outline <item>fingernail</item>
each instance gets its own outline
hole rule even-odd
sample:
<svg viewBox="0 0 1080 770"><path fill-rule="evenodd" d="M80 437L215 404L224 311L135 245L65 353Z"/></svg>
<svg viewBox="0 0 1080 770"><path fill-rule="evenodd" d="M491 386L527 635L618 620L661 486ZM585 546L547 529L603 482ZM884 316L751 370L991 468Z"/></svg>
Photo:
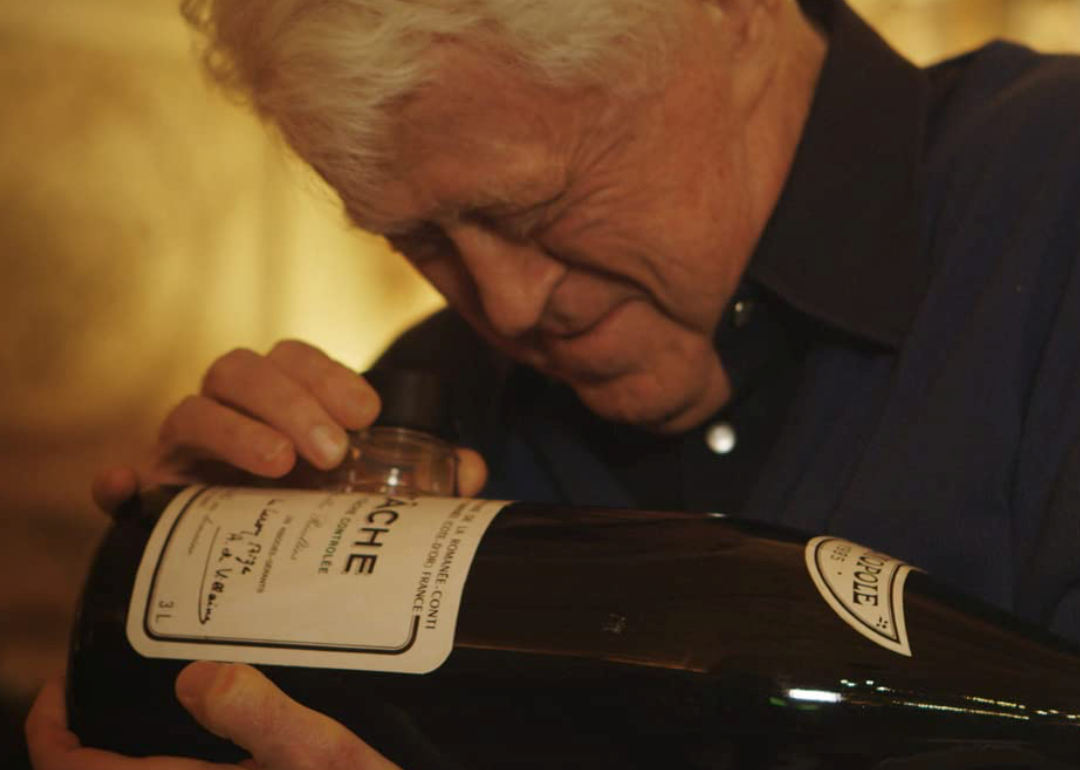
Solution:
<svg viewBox="0 0 1080 770"><path fill-rule="evenodd" d="M205 661L200 661L189 665L178 676L175 689L177 697L185 707L198 702L208 691L212 686L222 667L220 663Z"/></svg>
<svg viewBox="0 0 1080 770"><path fill-rule="evenodd" d="M267 462L273 461L277 459L290 448L291 444L288 440L282 439L271 444L267 450L263 454L263 460Z"/></svg>
<svg viewBox="0 0 1080 770"><path fill-rule="evenodd" d="M312 429L309 435L311 443L319 457L328 465L336 465L343 457L347 449L347 438L343 431L337 431L325 425L320 425Z"/></svg>

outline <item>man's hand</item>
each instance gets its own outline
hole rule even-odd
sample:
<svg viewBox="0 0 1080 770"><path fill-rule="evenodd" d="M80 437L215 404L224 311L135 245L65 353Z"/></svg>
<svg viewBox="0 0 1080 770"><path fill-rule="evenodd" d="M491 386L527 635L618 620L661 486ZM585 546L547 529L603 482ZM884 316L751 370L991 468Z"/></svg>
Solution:
<svg viewBox="0 0 1080 770"><path fill-rule="evenodd" d="M168 415L160 428L157 447L144 468L116 467L99 472L93 484L94 499L105 511L112 511L142 488L155 485L215 481L242 481L244 473L263 478L280 478L293 469L299 456L316 469L328 470L340 464L348 448L347 430L359 430L373 423L380 408L378 396L362 377L310 345L297 341L282 341L265 355L239 348L214 361L204 377L200 393L186 397ZM470 450L458 449L458 488L461 495L470 496L480 491L486 479L486 467L480 455Z"/></svg>
<svg viewBox="0 0 1080 770"><path fill-rule="evenodd" d="M252 757L238 765L226 765L173 757L132 758L96 749L81 747L77 737L67 729L62 683L59 679L47 685L38 696L25 727L34 770L241 770L401 770L337 722L294 702L254 668L245 665L198 662L185 667L176 681L176 694L185 708L207 729L247 750Z"/></svg>

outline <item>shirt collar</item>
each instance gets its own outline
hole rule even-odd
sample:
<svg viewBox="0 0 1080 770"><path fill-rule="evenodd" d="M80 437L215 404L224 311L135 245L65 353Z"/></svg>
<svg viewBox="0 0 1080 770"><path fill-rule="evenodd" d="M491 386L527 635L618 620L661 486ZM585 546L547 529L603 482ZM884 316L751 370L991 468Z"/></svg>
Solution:
<svg viewBox="0 0 1080 770"><path fill-rule="evenodd" d="M903 340L928 286L930 266L921 249L918 177L929 88L924 73L897 54L841 0L804 0L804 11L821 23L831 40L811 109L787 182L748 267L748 278L764 286L798 310L857 337L894 348Z"/></svg>

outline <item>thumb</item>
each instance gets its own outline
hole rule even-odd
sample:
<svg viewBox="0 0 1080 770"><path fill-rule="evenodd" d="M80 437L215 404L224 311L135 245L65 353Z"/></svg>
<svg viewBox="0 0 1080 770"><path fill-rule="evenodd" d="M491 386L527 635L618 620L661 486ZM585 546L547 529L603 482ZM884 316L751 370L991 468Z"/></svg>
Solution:
<svg viewBox="0 0 1080 770"><path fill-rule="evenodd" d="M457 480L458 494L464 497L472 497L478 494L486 483L488 474L486 462L479 453L471 449L463 447L457 447L455 451L457 456Z"/></svg>
<svg viewBox="0 0 1080 770"><path fill-rule="evenodd" d="M248 665L197 662L185 667L176 681L176 696L194 718L208 730L235 743L252 755L254 767L259 770L401 770L397 766L381 755L335 720L301 705L287 696L260 672Z"/></svg>
<svg viewBox="0 0 1080 770"><path fill-rule="evenodd" d="M110 514L114 513L122 504L137 493L139 488L139 478L135 469L127 466L118 466L105 469L97 473L93 481L92 492L93 499L100 509Z"/></svg>

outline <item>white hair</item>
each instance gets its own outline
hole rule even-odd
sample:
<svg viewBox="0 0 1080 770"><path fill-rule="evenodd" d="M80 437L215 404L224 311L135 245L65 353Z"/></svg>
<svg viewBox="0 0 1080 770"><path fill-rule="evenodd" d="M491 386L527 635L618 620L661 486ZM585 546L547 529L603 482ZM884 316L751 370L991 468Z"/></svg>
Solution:
<svg viewBox="0 0 1080 770"><path fill-rule="evenodd" d="M438 79L433 57L425 55L434 44L451 42L486 52L530 78L557 88L598 87L617 95L644 86L642 60L658 73L663 70L671 42L673 0L182 0L183 15L205 36L204 63L215 81L249 101L258 113L278 127L288 143L338 191L349 209L376 194L387 165L391 106Z"/></svg>

